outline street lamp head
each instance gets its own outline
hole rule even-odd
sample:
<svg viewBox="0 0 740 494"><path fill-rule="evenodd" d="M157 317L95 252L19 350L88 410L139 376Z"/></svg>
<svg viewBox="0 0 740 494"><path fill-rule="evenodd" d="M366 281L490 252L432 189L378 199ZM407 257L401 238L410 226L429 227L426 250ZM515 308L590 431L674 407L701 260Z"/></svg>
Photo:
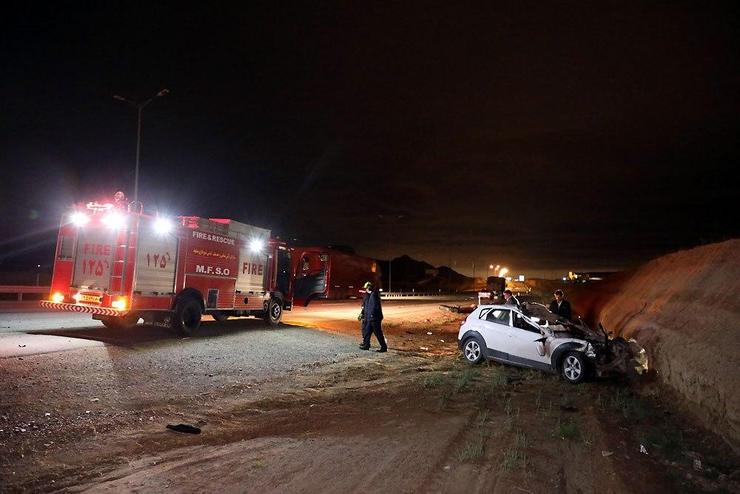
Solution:
<svg viewBox="0 0 740 494"><path fill-rule="evenodd" d="M138 113L137 137L135 170L134 181L134 190L133 203L138 203L138 188L139 166L141 142L141 122L143 109L156 98L168 95L170 93L169 89L164 88L150 98L143 101L133 101L118 95L113 95L114 99L128 103L137 109Z"/></svg>

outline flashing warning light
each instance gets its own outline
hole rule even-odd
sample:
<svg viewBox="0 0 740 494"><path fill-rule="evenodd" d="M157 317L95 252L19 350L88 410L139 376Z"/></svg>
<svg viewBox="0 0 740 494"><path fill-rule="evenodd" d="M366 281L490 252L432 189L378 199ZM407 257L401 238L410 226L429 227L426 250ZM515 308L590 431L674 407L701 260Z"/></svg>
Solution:
<svg viewBox="0 0 740 494"><path fill-rule="evenodd" d="M173 228L173 222L169 219L165 217L159 217L155 219L153 227L155 232L159 235L165 235L171 232Z"/></svg>
<svg viewBox="0 0 740 494"><path fill-rule="evenodd" d="M119 213L113 212L101 218L102 223L112 229L118 229L124 226L125 222L125 217Z"/></svg>
<svg viewBox="0 0 740 494"><path fill-rule="evenodd" d="M59 292L55 292L51 297L51 301L55 303L62 303L64 300L64 296L63 294Z"/></svg>
<svg viewBox="0 0 740 494"><path fill-rule="evenodd" d="M116 300L112 301L111 306L113 308L119 310L125 310L127 307L127 301L126 297L118 297Z"/></svg>
<svg viewBox="0 0 740 494"><path fill-rule="evenodd" d="M250 250L253 252L259 252L263 249L264 245L264 242L260 239L253 239L250 243Z"/></svg>
<svg viewBox="0 0 740 494"><path fill-rule="evenodd" d="M88 223L90 220L89 216L81 212L76 212L72 214L70 218L72 223L77 227L81 227Z"/></svg>

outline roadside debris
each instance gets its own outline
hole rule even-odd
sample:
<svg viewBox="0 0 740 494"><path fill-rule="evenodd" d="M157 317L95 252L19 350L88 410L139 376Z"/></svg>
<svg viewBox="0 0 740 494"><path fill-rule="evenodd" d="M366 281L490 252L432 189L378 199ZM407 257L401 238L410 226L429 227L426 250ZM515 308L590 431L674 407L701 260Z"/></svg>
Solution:
<svg viewBox="0 0 740 494"><path fill-rule="evenodd" d="M201 434L201 429L197 427L186 424L179 424L175 425L169 424L165 428L178 432L193 434Z"/></svg>
<svg viewBox="0 0 740 494"><path fill-rule="evenodd" d="M472 313L476 309L476 305L465 306L455 305L451 305L441 304L439 307L440 310L456 313Z"/></svg>
<svg viewBox="0 0 740 494"><path fill-rule="evenodd" d="M640 453L647 455L648 453L648 452L645 446L641 444L640 447Z"/></svg>
<svg viewBox="0 0 740 494"><path fill-rule="evenodd" d="M610 451L603 450L601 451L602 457L607 457L613 455L613 453L614 452Z"/></svg>

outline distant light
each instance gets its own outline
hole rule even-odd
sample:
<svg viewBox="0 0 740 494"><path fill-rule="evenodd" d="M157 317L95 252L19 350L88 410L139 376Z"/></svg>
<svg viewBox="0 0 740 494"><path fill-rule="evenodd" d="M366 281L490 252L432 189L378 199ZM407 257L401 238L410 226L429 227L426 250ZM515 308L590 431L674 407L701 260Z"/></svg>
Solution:
<svg viewBox="0 0 740 494"><path fill-rule="evenodd" d="M172 221L165 217L157 217L154 222L153 228L155 232L159 235L165 235L171 232L174 226Z"/></svg>
<svg viewBox="0 0 740 494"><path fill-rule="evenodd" d="M103 217L102 223L112 229L119 229L124 226L125 222L125 218L121 213L113 212Z"/></svg>
<svg viewBox="0 0 740 494"><path fill-rule="evenodd" d="M252 252L261 252L264 246L264 242L260 239L253 239L250 243L249 247Z"/></svg>
<svg viewBox="0 0 740 494"><path fill-rule="evenodd" d="M64 296L63 294L59 292L55 292L51 297L52 302L57 303L62 303L64 300Z"/></svg>
<svg viewBox="0 0 740 494"><path fill-rule="evenodd" d="M505 277L505 276L509 271L509 269L505 267L502 267L499 271L499 272L498 276L501 277Z"/></svg>
<svg viewBox="0 0 740 494"><path fill-rule="evenodd" d="M80 227L84 226L86 224L90 221L90 218L85 214L80 212L76 212L71 215L71 221L75 226Z"/></svg>
<svg viewBox="0 0 740 494"><path fill-rule="evenodd" d="M525 281L525 276L520 274L518 277L518 281L523 282Z"/></svg>
<svg viewBox="0 0 740 494"><path fill-rule="evenodd" d="M567 277L564 276L562 279L562 281L567 281Z"/></svg>

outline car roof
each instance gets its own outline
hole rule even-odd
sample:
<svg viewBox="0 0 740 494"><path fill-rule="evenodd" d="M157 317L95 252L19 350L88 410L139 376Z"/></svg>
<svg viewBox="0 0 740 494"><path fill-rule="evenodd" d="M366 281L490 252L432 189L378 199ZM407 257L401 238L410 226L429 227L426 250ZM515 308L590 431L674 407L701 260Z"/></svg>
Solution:
<svg viewBox="0 0 740 494"><path fill-rule="evenodd" d="M493 309L498 309L513 310L518 312L522 312L521 311L518 307L510 305L496 304L483 304L479 306L478 305L478 309L488 308Z"/></svg>

